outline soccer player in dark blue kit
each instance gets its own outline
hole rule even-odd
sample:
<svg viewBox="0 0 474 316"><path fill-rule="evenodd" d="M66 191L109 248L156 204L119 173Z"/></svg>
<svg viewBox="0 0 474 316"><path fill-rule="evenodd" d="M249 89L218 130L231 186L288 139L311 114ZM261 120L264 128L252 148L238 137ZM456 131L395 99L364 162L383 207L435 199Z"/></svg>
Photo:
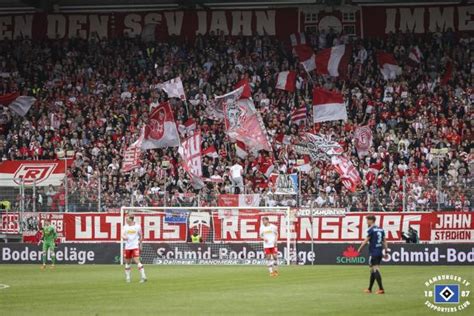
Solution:
<svg viewBox="0 0 474 316"><path fill-rule="evenodd" d="M386 252L388 247L385 237L385 231L381 228L375 225L375 216L369 214L366 218L369 228L367 231L367 236L358 249L359 254L366 244L369 243L369 255L370 279L369 288L364 290L365 293L372 293L372 288L375 280L377 282L379 289L375 294L385 294L384 289L382 284L382 280L380 272L380 264L383 258L387 256ZM385 249L385 255L383 254Z"/></svg>

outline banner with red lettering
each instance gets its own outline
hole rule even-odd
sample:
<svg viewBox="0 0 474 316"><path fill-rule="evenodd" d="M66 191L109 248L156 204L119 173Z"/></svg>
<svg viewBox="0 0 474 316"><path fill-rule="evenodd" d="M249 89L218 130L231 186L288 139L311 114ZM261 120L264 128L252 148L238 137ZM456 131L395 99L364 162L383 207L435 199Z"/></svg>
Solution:
<svg viewBox="0 0 474 316"><path fill-rule="evenodd" d="M144 214L136 214L136 221L142 225L143 237L146 242L188 242L188 233L198 229L205 243L220 242L232 243L239 242L261 242L258 235L261 217L268 216L271 222L279 228L279 237L282 242L287 239L287 232L285 212L226 209L206 212L202 210L194 212L188 211L184 207L179 216L173 216L169 211ZM26 212L20 222L18 213L0 213L0 234L19 234L21 224L25 242L35 242L35 235L43 219L50 218L57 231L62 242L118 242L120 234L120 213L34 213ZM384 212L382 213L370 213L376 216L376 225L385 229L388 242L404 242L402 234L408 232L410 227L418 232L420 242L447 243L474 243L474 227L473 214L466 212ZM366 237L367 226L365 218L368 213L351 213L317 212L310 216L311 212L300 211L296 212L291 223L291 239L298 243L319 242L331 242L338 243L345 242L358 243ZM228 195L226 200L221 199L219 203L232 204L238 203L238 196Z"/></svg>
<svg viewBox="0 0 474 316"><path fill-rule="evenodd" d="M34 185L39 186L48 186L50 185L57 186L62 184L65 176L65 162L62 160L24 160L12 161L8 160L0 163L0 186L16 186L22 184L30 186ZM66 162L71 163L72 159Z"/></svg>
<svg viewBox="0 0 474 316"><path fill-rule="evenodd" d="M257 207L260 205L261 195L259 194L219 194L217 202L218 206L225 207Z"/></svg>

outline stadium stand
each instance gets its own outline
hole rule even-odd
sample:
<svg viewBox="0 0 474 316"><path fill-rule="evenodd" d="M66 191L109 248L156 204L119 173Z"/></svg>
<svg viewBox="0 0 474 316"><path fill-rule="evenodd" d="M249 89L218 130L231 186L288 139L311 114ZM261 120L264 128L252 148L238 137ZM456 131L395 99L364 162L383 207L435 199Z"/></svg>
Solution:
<svg viewBox="0 0 474 316"><path fill-rule="evenodd" d="M472 210L472 112L470 107L474 98L471 82L473 71L470 53L471 41L448 31L417 36L409 34L392 34L385 39L359 39L332 32L306 32L306 39L316 51L339 44L352 44L354 48L348 68L348 80L332 80L318 76L312 81L293 53L291 47L270 36L232 37L217 34L201 36L192 41L173 39L166 42L146 42L139 38L46 40L39 42L23 39L0 41L0 94L16 92L37 97L37 102L24 118L14 116L5 108L1 114L0 156L4 160L38 160L54 158L59 150L75 151L74 161L67 170L69 211L95 211L99 194L103 211L125 205L145 206L176 205L215 205L218 194L244 193L261 195L261 205L308 205L349 207L353 210L366 210L369 203L374 210ZM181 166L177 148L149 150L142 155L142 166L129 173L121 172L122 153L138 136L152 105L167 100L166 93L154 88L156 84L180 76L189 102L170 99L177 125L183 127L194 123L201 129L204 149L215 146L217 157L203 157L203 177L213 179L199 192L193 189L188 177ZM246 78L251 86L253 100L264 121L272 146L272 152L263 152L240 159L235 146L225 134L224 125L205 116L207 101L233 90L236 83ZM300 172L299 198L282 198L271 193L265 171L273 164L275 173L293 173L301 156L293 149L305 131L328 135L341 144L360 174L363 183L355 193L346 191L330 162L311 162L314 168L308 173ZM312 124L311 93L313 85L342 91L347 101L348 121ZM64 187L38 188L34 202L40 210L62 210L64 206ZM380 50L392 53L404 71L397 79L385 81L376 63L376 53ZM359 158L354 147L353 134L357 125L369 125L373 134L373 144L367 157ZM294 69L297 73L295 95L275 88L277 73ZM236 191L227 170L239 160L243 167L244 189ZM302 124L291 124L292 112L304 105L307 115ZM423 56L419 64L414 64L408 55L416 45ZM439 160L433 156L431 148L448 148L448 154ZM18 207L18 198L11 196L11 209ZM182 137L186 134L187 128L181 128Z"/></svg>

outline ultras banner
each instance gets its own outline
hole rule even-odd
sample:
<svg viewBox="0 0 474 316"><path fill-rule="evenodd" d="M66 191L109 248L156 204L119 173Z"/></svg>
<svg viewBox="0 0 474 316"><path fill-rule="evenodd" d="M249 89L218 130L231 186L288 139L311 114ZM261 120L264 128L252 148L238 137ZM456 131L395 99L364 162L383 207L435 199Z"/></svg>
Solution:
<svg viewBox="0 0 474 316"><path fill-rule="evenodd" d="M13 39L20 37L27 37L35 40L50 39L60 39L77 37L86 39L97 38L111 38L124 36L133 37L139 36L152 39L164 39L174 36L190 39L202 34L218 34L222 32L226 35L237 36L241 34L245 36L262 35L267 34L288 40L290 35L298 31L298 8L287 8L285 9L263 10L218 10L196 11L165 11L125 13L121 12L109 13L51 14L38 13L34 14L0 16L0 40Z"/></svg>
<svg viewBox="0 0 474 316"><path fill-rule="evenodd" d="M204 241L232 243L247 242L260 242L258 234L261 216L268 216L271 222L279 227L280 241L285 241L287 237L286 217L284 213L266 212L251 210L219 210L211 212L202 212L184 210L171 210L159 213L141 213L136 215L136 221L142 225L143 237L146 242L185 242L194 230L198 230ZM120 232L120 215L116 213L24 213L21 222L17 213L0 214L0 233L16 233L23 232L24 241L32 241L41 221L45 218L50 218L57 229L62 242L115 242L119 240ZM397 213L386 212L384 213L374 213L377 225L384 228L389 242L402 242L402 233L407 232L410 227L418 231L420 241L442 243L451 242L474 243L474 229L473 214L464 212L429 212ZM328 243L361 242L365 237L367 227L365 216L369 213L342 213L338 216L327 215L323 212L314 214L300 210L291 222L291 239L301 243Z"/></svg>

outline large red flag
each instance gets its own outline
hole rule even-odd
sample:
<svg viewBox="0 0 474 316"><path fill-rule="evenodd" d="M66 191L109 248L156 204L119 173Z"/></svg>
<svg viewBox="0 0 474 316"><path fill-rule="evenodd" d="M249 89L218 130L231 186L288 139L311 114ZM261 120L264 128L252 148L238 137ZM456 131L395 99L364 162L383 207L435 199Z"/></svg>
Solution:
<svg viewBox="0 0 474 316"><path fill-rule="evenodd" d="M143 131L142 131L139 138L127 148L125 149L123 153L122 166L121 171L125 173L133 170L141 165L141 146L143 141L144 133Z"/></svg>
<svg viewBox="0 0 474 316"><path fill-rule="evenodd" d="M327 75L334 77L346 77L347 73L348 66L352 53L352 45L338 45L330 48L324 49L320 51L316 55L316 69L318 74Z"/></svg>
<svg viewBox="0 0 474 316"><path fill-rule="evenodd" d="M399 67L397 62L393 54L381 51L376 52L376 57L379 68L385 80L394 79L399 75L402 73L402 69Z"/></svg>
<svg viewBox="0 0 474 316"><path fill-rule="evenodd" d="M185 170L190 178L192 186L196 189L201 189L204 185L202 178L202 166L201 143L201 131L196 131L192 136L184 140L181 144L178 151L181 156L183 160L182 166Z"/></svg>
<svg viewBox="0 0 474 316"><path fill-rule="evenodd" d="M267 137L266 130L264 126L263 121L258 112L257 112L251 99L242 99L235 102L229 102L225 104L224 112L225 118L225 125L227 134L233 141L238 140L244 143L250 151L255 151L264 150L271 151L271 146Z"/></svg>
<svg viewBox="0 0 474 316"><path fill-rule="evenodd" d="M294 50L300 62L303 66L307 72L309 72L315 69L316 69L316 56L313 49L310 46L306 45L298 45L294 47Z"/></svg>
<svg viewBox="0 0 474 316"><path fill-rule="evenodd" d="M356 191L361 182L361 179L359 173L348 158L341 156L334 156L331 158L331 162L335 169L338 174L340 175L342 183L346 189L352 192Z"/></svg>
<svg viewBox="0 0 474 316"><path fill-rule="evenodd" d="M148 121L143 131L143 140L141 146L142 150L167 147L176 147L180 145L180 141L178 132L172 111L169 102L164 102L153 109L149 116Z"/></svg>
<svg viewBox="0 0 474 316"><path fill-rule="evenodd" d="M237 89L241 87L243 87L243 89L240 98L250 98L251 96L251 88L247 79L245 78L236 83L236 84L234 88Z"/></svg>
<svg viewBox="0 0 474 316"><path fill-rule="evenodd" d="M313 90L313 122L318 123L327 121L342 120L347 120L347 113L345 105L342 94L338 92L331 91L316 87Z"/></svg>
<svg viewBox="0 0 474 316"><path fill-rule="evenodd" d="M290 92L294 92L296 87L296 72L294 71L284 71L278 73L276 79L276 89L284 90Z"/></svg>
<svg viewBox="0 0 474 316"><path fill-rule="evenodd" d="M355 129L354 135L355 147L357 151L359 158L363 157L367 155L368 155L370 147L372 146L372 132L369 126L360 126Z"/></svg>

